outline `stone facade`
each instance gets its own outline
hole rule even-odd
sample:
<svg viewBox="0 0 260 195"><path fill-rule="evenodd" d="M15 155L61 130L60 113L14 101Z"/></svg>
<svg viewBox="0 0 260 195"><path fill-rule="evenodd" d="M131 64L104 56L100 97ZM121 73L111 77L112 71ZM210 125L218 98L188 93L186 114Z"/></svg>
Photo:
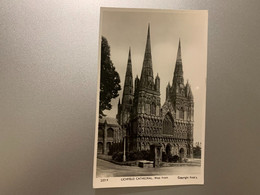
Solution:
<svg viewBox="0 0 260 195"><path fill-rule="evenodd" d="M177 57L172 84L168 83L166 87L166 98L165 102L161 107L160 88L160 78L158 74L154 80L153 72L151 46L150 33L150 26L148 26L148 32L143 64L140 79L136 76L135 80L134 91L133 87L131 55L130 49L129 52L122 102L121 104L119 99L117 119L121 127L126 130L127 140L127 150L131 151L150 150L150 146L154 144L160 144L162 147L162 151L168 154L177 155L182 158L192 158L193 136L194 110L194 104L192 91L189 83L184 84L181 50L181 42L179 42Z"/></svg>
<svg viewBox="0 0 260 195"><path fill-rule="evenodd" d="M103 117L102 119L99 119L98 132L98 154L108 154L111 146L112 144L122 142L123 137L123 133L121 127L114 118Z"/></svg>

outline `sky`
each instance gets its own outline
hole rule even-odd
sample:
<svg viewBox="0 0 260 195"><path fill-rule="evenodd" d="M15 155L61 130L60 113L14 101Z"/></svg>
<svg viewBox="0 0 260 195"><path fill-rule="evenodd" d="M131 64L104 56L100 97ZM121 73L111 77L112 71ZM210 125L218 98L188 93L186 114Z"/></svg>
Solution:
<svg viewBox="0 0 260 195"><path fill-rule="evenodd" d="M208 20L206 11L183 11L131 9L112 9L104 8L101 11L100 36L106 37L110 46L111 59L116 69L120 76L122 89L119 93L119 97L111 101L112 110L103 112L110 117L115 117L117 113L117 106L118 100L122 98L122 95L128 58L129 47L131 47L131 55L133 75L133 82L137 74L140 79L146 43L148 24L150 24L151 48L154 79L158 72L160 79L161 105L164 104L166 96L166 87L168 83L172 84L173 75L177 54L179 38L181 42L181 48L184 76L184 82L189 81L194 97L194 142L200 142L204 141L205 127L206 85L207 44L207 26Z"/></svg>

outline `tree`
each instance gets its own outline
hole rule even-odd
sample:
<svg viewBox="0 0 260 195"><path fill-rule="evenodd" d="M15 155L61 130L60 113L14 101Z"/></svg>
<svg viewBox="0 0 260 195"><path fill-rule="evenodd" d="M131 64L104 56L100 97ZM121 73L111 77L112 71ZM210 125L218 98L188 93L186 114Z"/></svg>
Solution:
<svg viewBox="0 0 260 195"><path fill-rule="evenodd" d="M106 38L102 36L101 47L101 69L100 74L101 72L100 79L100 91L99 112L99 118L101 118L106 115L102 112L105 110L109 110L112 108L111 101L112 98L116 98L119 94L118 93L119 90L121 90L120 81L120 77L113 64L113 63L110 58L110 47Z"/></svg>
<svg viewBox="0 0 260 195"><path fill-rule="evenodd" d="M201 158L201 147L199 145L195 145L197 146L193 147L193 154L194 158Z"/></svg>

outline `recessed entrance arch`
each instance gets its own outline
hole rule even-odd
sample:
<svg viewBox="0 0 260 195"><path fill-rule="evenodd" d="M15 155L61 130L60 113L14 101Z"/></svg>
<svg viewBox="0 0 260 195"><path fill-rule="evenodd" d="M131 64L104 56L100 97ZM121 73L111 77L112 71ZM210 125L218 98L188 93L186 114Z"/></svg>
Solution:
<svg viewBox="0 0 260 195"><path fill-rule="evenodd" d="M183 148L182 147L179 151L179 155L181 162L184 157L184 154L185 152Z"/></svg>
<svg viewBox="0 0 260 195"><path fill-rule="evenodd" d="M169 144L167 144L166 149L165 149L167 157L170 155L171 155L172 146Z"/></svg>

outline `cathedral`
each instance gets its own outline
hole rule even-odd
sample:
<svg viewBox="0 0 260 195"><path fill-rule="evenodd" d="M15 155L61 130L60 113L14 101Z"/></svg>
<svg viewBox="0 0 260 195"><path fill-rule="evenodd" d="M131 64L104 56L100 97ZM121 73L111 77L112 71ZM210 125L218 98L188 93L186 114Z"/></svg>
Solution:
<svg viewBox="0 0 260 195"><path fill-rule="evenodd" d="M177 56L172 84L168 83L166 87L166 99L163 105L161 104L160 91L160 78L157 72L155 79L154 77L152 59L150 33L150 25L149 25L142 69L140 78L137 76L133 82L131 55L131 48L129 51L122 97L121 102L119 98L118 107L117 120L122 129L126 132L127 146L127 151L133 151L150 150L151 145L156 144L160 144L163 152L183 158L193 158L193 134L194 112L194 103L193 96L189 82L184 83L182 58L181 53L181 42L179 41Z"/></svg>

